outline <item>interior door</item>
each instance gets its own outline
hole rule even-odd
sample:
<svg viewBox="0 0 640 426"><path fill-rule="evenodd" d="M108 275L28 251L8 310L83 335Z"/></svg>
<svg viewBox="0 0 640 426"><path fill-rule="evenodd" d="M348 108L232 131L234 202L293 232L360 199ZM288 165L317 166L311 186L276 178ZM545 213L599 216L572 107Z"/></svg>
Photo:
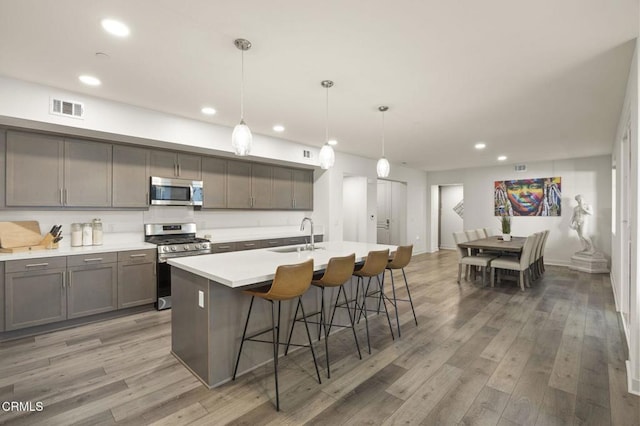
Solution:
<svg viewBox="0 0 640 426"><path fill-rule="evenodd" d="M391 181L377 180L377 242L379 244L390 244L391 238Z"/></svg>

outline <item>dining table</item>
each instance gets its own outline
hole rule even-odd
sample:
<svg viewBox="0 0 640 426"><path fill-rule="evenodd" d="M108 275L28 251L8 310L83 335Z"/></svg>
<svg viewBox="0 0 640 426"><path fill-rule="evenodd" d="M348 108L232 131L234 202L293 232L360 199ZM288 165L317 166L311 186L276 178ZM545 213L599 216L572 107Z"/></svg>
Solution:
<svg viewBox="0 0 640 426"><path fill-rule="evenodd" d="M527 237L520 237L512 236L510 241L505 241L502 236L490 236L490 237L473 240L457 244L459 247L466 248L476 251L482 250L485 251L497 251L521 254L526 238Z"/></svg>

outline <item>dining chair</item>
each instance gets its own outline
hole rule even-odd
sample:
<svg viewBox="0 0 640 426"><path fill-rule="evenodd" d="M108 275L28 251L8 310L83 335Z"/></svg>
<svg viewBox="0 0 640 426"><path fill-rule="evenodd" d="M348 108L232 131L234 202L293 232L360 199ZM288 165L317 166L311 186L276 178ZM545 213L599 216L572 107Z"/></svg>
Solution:
<svg viewBox="0 0 640 426"><path fill-rule="evenodd" d="M494 285L496 270L502 269L506 270L519 271L519 285L522 291L525 291L525 284L526 272L530 269L531 253L534 247L536 237L535 235L531 235L526 238L520 258L506 257L501 257L491 260L491 274L490 281L492 288Z"/></svg>
<svg viewBox="0 0 640 426"><path fill-rule="evenodd" d="M466 234L467 240L467 241L471 241L476 240L482 238L482 236L478 235L477 231L475 230L465 230L464 233Z"/></svg>
<svg viewBox="0 0 640 426"><path fill-rule="evenodd" d="M539 268L542 274L545 272L544 261L544 254L546 246L547 239L549 235L550 231L551 230L545 230L544 233L542 240L542 246L541 248L540 257L538 261L539 263Z"/></svg>
<svg viewBox="0 0 640 426"><path fill-rule="evenodd" d="M488 231L487 233L487 228L480 228L476 230L476 232L480 237L481 238L488 238L489 236Z"/></svg>
<svg viewBox="0 0 640 426"><path fill-rule="evenodd" d="M470 255L468 249L460 247L460 244L470 241L465 232L454 232L453 235L456 245L458 257L458 276L457 283L460 284L463 264L465 267L465 280L468 280L468 271L470 266L479 267L483 268L482 273L483 285L486 285L486 276L489 269L491 261L497 257L489 254L476 254Z"/></svg>
<svg viewBox="0 0 640 426"><path fill-rule="evenodd" d="M487 238L493 236L494 234L493 229L491 228L485 227L484 229L483 227L484 234L485 234Z"/></svg>

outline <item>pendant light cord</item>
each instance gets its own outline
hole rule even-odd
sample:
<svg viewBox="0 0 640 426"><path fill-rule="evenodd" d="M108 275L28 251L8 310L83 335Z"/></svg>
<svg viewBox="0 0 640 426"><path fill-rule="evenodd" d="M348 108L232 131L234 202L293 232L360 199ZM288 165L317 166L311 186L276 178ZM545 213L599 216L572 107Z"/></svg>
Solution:
<svg viewBox="0 0 640 426"><path fill-rule="evenodd" d="M385 155L385 113L386 112L382 111L382 156L384 159Z"/></svg>
<svg viewBox="0 0 640 426"><path fill-rule="evenodd" d="M244 50L241 50L241 122L245 121L244 120L243 97L244 99Z"/></svg>
<svg viewBox="0 0 640 426"><path fill-rule="evenodd" d="M325 128L326 132L325 137L325 142L328 143L329 137L329 87L327 87L326 90L326 124Z"/></svg>

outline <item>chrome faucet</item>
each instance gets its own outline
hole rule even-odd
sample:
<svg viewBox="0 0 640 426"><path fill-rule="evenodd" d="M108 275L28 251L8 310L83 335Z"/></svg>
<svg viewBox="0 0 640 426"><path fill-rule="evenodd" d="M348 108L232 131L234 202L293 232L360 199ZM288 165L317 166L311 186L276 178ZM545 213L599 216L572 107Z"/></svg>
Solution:
<svg viewBox="0 0 640 426"><path fill-rule="evenodd" d="M305 227L305 223L307 220L310 224L310 250L314 250L315 249L314 244L314 231L313 220L308 217L304 217L301 223L300 231L303 231Z"/></svg>

